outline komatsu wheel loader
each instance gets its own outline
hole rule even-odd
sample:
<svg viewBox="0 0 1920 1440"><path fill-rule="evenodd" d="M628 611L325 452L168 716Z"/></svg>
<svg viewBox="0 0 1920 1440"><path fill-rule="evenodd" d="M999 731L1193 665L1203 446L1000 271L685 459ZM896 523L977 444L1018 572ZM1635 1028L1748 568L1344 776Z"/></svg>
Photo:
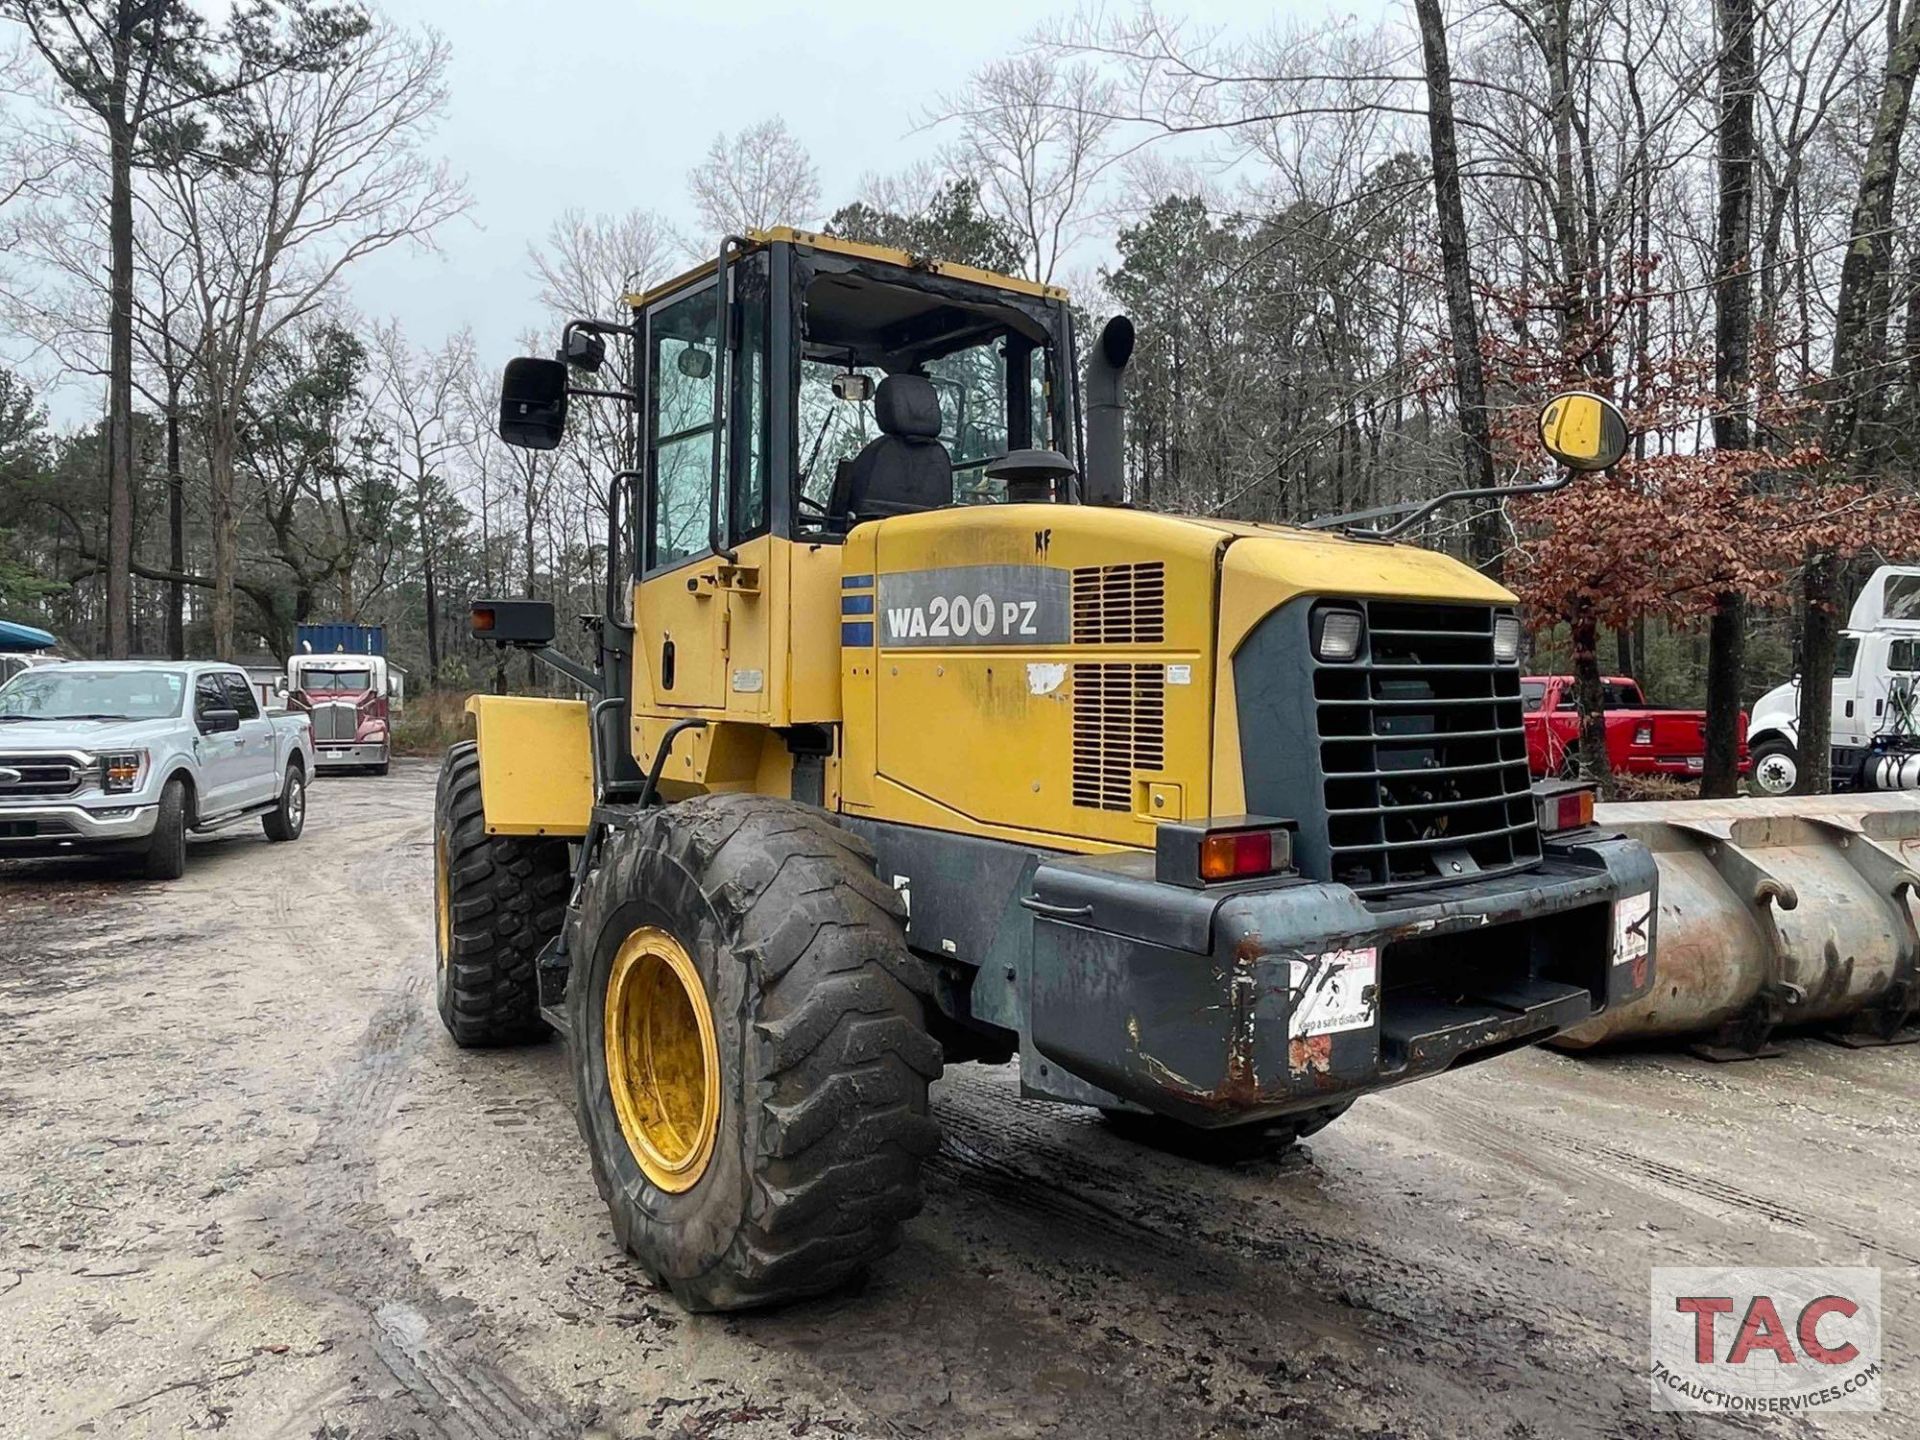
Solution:
<svg viewBox="0 0 1920 1440"><path fill-rule="evenodd" d="M921 1203L919 1167L939 1141L927 1096L944 1063L1016 1060L1025 1093L1103 1110L1144 1138L1218 1156L1314 1132L1363 1095L1544 1040L1649 989L1654 872L1645 849L1593 828L1590 793L1528 781L1514 596L1462 564L1355 527L1331 532L1144 512L1120 504L1128 322L1109 322L1080 370L1068 297L1056 288L821 235L780 228L727 239L713 261L629 301L625 318L570 322L558 358L511 361L503 384L501 435L536 450L560 444L572 400L609 397L631 425L632 467L611 478L609 573L589 666L557 648L552 606L502 598L472 604L474 635L546 656L591 698L473 697L474 739L451 750L439 784L436 847L438 1008L462 1047L567 1037L585 1145L620 1242L691 1309L755 1306L828 1289L890 1250ZM1574 470L1611 464L1626 435L1604 400L1571 394L1546 410L1542 438ZM610 340L631 360L625 378L604 374Z"/></svg>

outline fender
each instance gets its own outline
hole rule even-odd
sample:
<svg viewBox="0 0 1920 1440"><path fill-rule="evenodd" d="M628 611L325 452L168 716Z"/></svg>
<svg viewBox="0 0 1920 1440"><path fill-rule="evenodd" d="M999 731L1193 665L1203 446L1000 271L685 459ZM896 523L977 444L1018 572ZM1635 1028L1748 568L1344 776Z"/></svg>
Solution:
<svg viewBox="0 0 1920 1440"><path fill-rule="evenodd" d="M464 708L474 717L486 833L497 835L583 837L587 832L593 801L589 708L586 702L532 697L472 696Z"/></svg>

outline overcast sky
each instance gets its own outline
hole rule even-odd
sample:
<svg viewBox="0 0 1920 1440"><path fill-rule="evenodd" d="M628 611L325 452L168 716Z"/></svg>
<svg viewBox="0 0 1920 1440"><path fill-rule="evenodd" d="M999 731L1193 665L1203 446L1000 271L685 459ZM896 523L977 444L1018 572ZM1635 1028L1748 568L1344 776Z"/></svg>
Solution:
<svg viewBox="0 0 1920 1440"><path fill-rule="evenodd" d="M470 323L488 364L504 361L539 314L526 253L563 209L613 213L636 207L657 210L692 231L686 176L715 136L777 113L807 147L820 173L823 204L828 211L854 197L863 173L897 171L936 152L943 139L918 127L943 90L957 90L975 68L1012 49L1048 15L1071 13L1076 0L965 0L961 3L835 5L818 0L664 5L615 0L374 0L397 23L436 28L451 44L450 100L436 147L468 184L473 201L469 215L439 233L437 253L410 247L379 254L349 273L344 298L372 318L395 317L423 347ZM1392 0L1339 4L1321 0L1168 0L1163 13L1185 13L1196 28L1245 33L1316 15L1382 11ZM50 397L58 421L83 425L99 412L99 385L86 382ZM1100 256L1075 257L1083 270Z"/></svg>

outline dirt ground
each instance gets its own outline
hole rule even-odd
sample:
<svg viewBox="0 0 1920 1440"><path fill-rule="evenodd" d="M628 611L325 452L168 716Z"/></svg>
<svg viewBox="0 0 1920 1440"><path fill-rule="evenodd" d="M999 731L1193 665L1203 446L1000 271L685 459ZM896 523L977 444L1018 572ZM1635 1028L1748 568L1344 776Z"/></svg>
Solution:
<svg viewBox="0 0 1920 1440"><path fill-rule="evenodd" d="M499 1440L581 1436L1035 1436L1626 1437L1736 1433L1731 1424L1653 1414L1643 1373L1652 1264L1877 1264L1888 1304L1886 1411L1831 1420L1833 1434L1906 1438L1920 1432L1914 1341L1920 1330L1920 1049L1851 1051L1805 1039L1774 1060L1723 1067L1667 1054L1579 1060L1535 1050L1364 1102L1285 1160L1232 1171L1202 1169L1135 1147L1084 1114L1021 1098L1013 1071L957 1066L934 1092L946 1142L929 1169L927 1208L861 1291L765 1316L684 1316L614 1248L573 1124L563 1048L463 1054L445 1037L431 1006L430 764L403 761L392 776L321 781L302 842L269 847L254 829L194 845L185 881L151 886L88 864L0 864L0 1434L10 1437L229 1435L307 1440ZM1758 1424L1737 1433L1823 1434L1803 1422Z"/></svg>

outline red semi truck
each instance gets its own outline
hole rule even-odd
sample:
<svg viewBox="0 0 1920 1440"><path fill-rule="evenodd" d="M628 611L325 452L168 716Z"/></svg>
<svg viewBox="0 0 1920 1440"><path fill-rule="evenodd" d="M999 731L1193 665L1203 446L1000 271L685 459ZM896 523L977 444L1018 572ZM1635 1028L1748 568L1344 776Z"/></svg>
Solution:
<svg viewBox="0 0 1920 1440"><path fill-rule="evenodd" d="M1700 775L1705 763L1705 711L1649 707L1635 679L1613 676L1603 678L1603 698L1609 763L1616 774L1661 775L1682 779ZM1573 774L1580 724L1575 702L1575 681L1573 676L1526 676L1521 681L1528 762L1534 776ZM1747 716L1743 710L1739 719L1739 770L1745 774L1749 764L1746 738Z"/></svg>
<svg viewBox="0 0 1920 1440"><path fill-rule="evenodd" d="M391 759L390 719L403 705L403 673L385 657L384 627L335 622L299 626L298 639L302 649L290 660L288 675L290 705L311 715L316 770L367 769L384 776Z"/></svg>

